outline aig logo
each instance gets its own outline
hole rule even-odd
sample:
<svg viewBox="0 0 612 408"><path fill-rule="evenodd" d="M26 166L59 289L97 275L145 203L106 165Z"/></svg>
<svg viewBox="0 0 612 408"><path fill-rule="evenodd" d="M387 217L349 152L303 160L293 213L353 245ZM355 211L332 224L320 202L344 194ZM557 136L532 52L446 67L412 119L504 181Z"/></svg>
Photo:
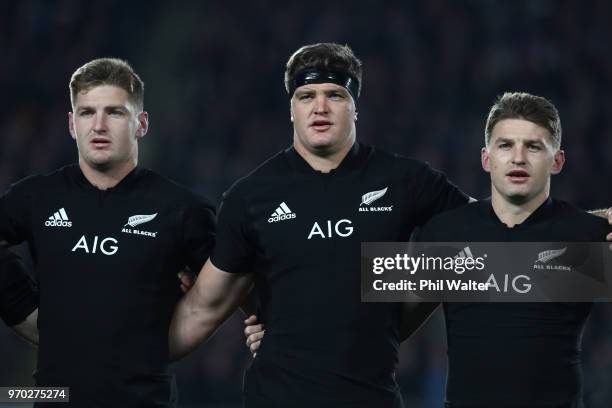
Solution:
<svg viewBox="0 0 612 408"><path fill-rule="evenodd" d="M88 238L84 234L79 240L75 246L73 247L72 252L75 252L79 250L83 250L86 253L96 254L98 250L103 254L108 256L116 254L118 250L118 241L114 238L110 237L104 238L101 240L97 235L92 238L94 239Z"/></svg>
<svg viewBox="0 0 612 408"><path fill-rule="evenodd" d="M324 230L319 223L315 222L311 229L307 239L309 240L314 237L326 239L327 238L333 238L335 232L335 236L342 237L342 238L347 237L351 235L354 229L350 220L346 219L342 219L334 223L330 220L327 220L323 227L327 227Z"/></svg>

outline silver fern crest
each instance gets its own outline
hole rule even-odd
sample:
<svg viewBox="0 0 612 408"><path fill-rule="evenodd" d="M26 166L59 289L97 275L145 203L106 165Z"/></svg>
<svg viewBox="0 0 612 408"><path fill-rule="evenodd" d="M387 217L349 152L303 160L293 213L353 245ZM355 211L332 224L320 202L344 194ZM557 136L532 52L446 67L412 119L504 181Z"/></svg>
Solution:
<svg viewBox="0 0 612 408"><path fill-rule="evenodd" d="M129 217L128 222L124 227L130 225L128 226L134 227L141 224L148 222L152 220L156 217L158 213L154 213L156 214L146 215L136 215Z"/></svg>
<svg viewBox="0 0 612 408"><path fill-rule="evenodd" d="M362 201L360 205L369 205L375 201L383 196L384 196L388 189L388 187L383 188L385 189L369 192L367 193L362 196Z"/></svg>
<svg viewBox="0 0 612 408"><path fill-rule="evenodd" d="M557 250L549 250L539 253L538 257L538 261L543 262L541 263L546 263L553 259L558 257L565 253L567 249L567 248L568 247Z"/></svg>

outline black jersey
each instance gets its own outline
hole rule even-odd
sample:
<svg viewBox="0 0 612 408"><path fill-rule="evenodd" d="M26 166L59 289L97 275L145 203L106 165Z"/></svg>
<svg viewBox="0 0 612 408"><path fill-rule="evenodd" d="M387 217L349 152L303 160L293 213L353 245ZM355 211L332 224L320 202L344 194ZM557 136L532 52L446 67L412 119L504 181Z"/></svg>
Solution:
<svg viewBox="0 0 612 408"><path fill-rule="evenodd" d="M280 152L233 186L225 195L219 211L217 245L211 259L215 266L229 272L254 272L260 307L258 314L266 326L265 339L245 377L246 406L389 407L399 406L400 396L394 377L399 343L399 304L360 303L360 241L407 241L413 228L426 222L433 214L467 203L467 198L440 173L417 161L385 153L364 145L356 144L338 167L329 173L316 172L293 148Z"/></svg>
<svg viewBox="0 0 612 408"><path fill-rule="evenodd" d="M37 308L38 304L38 295L34 283L25 270L25 268L19 257L1 245L0 246L0 317L7 325L12 326L21 322Z"/></svg>
<svg viewBox="0 0 612 408"><path fill-rule="evenodd" d="M582 387L580 352L580 341L585 322L592 308L592 303L444 303L448 344L448 372L446 398L447 407L581 407ZM606 220L581 211L564 202L548 199L522 223L510 229L497 218L489 200L478 202L436 217L424 227L418 237L419 241L525 242L592 242L604 240L609 228Z"/></svg>
<svg viewBox="0 0 612 408"><path fill-rule="evenodd" d="M14 245L27 240L32 256L40 292L38 365L35 377L38 386L70 386L72 407L164 407L174 405L174 380L168 369L168 331L174 307L181 294L176 274L186 266L198 272L214 244L214 209L209 203L149 170L137 167L112 189L101 191L90 184L76 165L63 168L47 176L33 176L13 185L0 200L0 239Z"/></svg>

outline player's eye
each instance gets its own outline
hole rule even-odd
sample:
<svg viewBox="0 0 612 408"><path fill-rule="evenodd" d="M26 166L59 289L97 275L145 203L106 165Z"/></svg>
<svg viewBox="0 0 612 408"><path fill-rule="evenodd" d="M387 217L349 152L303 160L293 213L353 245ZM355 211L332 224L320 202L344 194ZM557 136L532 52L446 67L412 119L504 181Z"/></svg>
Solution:
<svg viewBox="0 0 612 408"><path fill-rule="evenodd" d="M312 99L313 98L312 94L302 94L298 96L298 100L303 101L307 101Z"/></svg>
<svg viewBox="0 0 612 408"><path fill-rule="evenodd" d="M93 115L93 111L88 109L83 110L79 111L78 115L81 117L87 117Z"/></svg>
<svg viewBox="0 0 612 408"><path fill-rule="evenodd" d="M114 109L110 111L110 115L113 116L120 117L125 115L125 112L119 109Z"/></svg>
<svg viewBox="0 0 612 408"><path fill-rule="evenodd" d="M542 150L542 146L538 144L529 144L527 147L529 151L536 152L538 152Z"/></svg>
<svg viewBox="0 0 612 408"><path fill-rule="evenodd" d="M334 92L330 94L330 99L335 100L341 100L345 98L345 97L342 93L336 92Z"/></svg>

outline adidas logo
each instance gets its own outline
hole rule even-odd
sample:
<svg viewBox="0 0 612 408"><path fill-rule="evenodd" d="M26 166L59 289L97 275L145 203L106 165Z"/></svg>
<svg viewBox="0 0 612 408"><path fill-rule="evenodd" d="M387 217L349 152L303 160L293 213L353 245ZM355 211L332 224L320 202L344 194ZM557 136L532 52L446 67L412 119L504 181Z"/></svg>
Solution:
<svg viewBox="0 0 612 408"><path fill-rule="evenodd" d="M270 223L296 218L296 214L289 209L285 202L282 202L271 215L268 221Z"/></svg>
<svg viewBox="0 0 612 408"><path fill-rule="evenodd" d="M454 258L474 258L474 257L469 247L466 247L458 253Z"/></svg>
<svg viewBox="0 0 612 408"><path fill-rule="evenodd" d="M64 208L61 208L51 216L45 222L45 226L50 227L72 227L72 223L69 219L67 214Z"/></svg>

